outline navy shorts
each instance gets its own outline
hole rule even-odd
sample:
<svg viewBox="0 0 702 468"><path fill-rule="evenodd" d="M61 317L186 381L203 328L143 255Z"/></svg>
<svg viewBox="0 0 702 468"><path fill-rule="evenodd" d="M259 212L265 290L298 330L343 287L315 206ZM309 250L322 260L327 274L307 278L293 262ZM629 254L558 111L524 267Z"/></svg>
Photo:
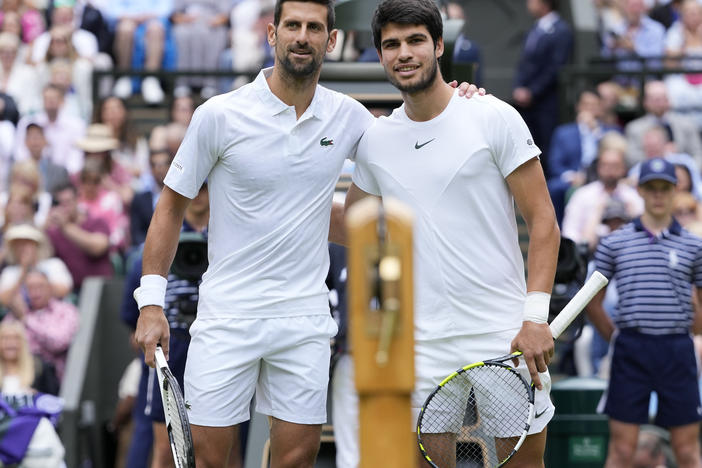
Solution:
<svg viewBox="0 0 702 468"><path fill-rule="evenodd" d="M188 348L189 347L190 337L185 331L175 330L171 329L171 335L169 343L169 368L179 383L182 393L183 387L184 374ZM155 369L149 368L150 373L149 377L147 395L147 404L144 411L146 416L150 418L153 422L160 422L165 423L165 416L161 398L161 394Z"/></svg>
<svg viewBox="0 0 702 468"><path fill-rule="evenodd" d="M648 410L651 391L658 393L658 407L655 424L665 428L686 425L702 420L696 361L693 341L690 335L684 334L659 336L642 334L632 330L620 330L614 341L609 386L607 391L604 412L613 419L626 423L645 424L649 422Z"/></svg>

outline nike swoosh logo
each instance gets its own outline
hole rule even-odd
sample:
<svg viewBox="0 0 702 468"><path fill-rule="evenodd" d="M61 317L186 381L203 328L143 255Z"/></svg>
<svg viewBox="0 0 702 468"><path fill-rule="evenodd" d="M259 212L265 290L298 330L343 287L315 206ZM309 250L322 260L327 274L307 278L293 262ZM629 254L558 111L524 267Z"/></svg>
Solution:
<svg viewBox="0 0 702 468"><path fill-rule="evenodd" d="M435 138L432 139L420 145L418 141L415 144L415 149L421 149L421 148L435 140Z"/></svg>
<svg viewBox="0 0 702 468"><path fill-rule="evenodd" d="M544 409L542 412L538 413L535 414L535 419L539 418L540 417L547 412L547 409Z"/></svg>

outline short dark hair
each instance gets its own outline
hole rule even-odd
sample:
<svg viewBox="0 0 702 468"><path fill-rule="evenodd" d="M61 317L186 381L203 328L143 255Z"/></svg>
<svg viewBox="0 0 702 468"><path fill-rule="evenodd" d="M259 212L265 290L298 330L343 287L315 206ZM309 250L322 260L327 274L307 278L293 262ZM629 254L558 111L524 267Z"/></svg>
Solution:
<svg viewBox="0 0 702 468"><path fill-rule="evenodd" d="M25 134L26 133L31 129L35 129L39 130L43 135L44 133L44 129L39 123L35 122L30 122L27 126L25 130Z"/></svg>
<svg viewBox="0 0 702 468"><path fill-rule="evenodd" d="M282 12L282 7L285 2L290 1L308 2L315 3L322 5L327 7L327 30L330 31L334 28L335 21L335 17L334 0L276 0L274 12L274 25L277 27L280 21L281 16Z"/></svg>
<svg viewBox="0 0 702 468"><path fill-rule="evenodd" d="M434 0L383 0L377 7L373 16L372 25L374 44L377 50L381 51L381 31L383 27L390 23L395 23L405 25L421 25L426 26L431 36L435 46L436 46L438 39L442 37L443 31L443 21L439 10Z"/></svg>

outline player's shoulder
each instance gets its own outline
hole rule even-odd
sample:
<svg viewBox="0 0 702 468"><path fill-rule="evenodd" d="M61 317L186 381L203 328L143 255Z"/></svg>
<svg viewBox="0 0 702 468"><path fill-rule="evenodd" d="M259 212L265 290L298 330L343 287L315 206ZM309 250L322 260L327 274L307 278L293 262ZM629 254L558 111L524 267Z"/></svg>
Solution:
<svg viewBox="0 0 702 468"><path fill-rule="evenodd" d="M473 112L481 112L487 115L502 116L509 115L518 114L515 108L508 103L491 94L487 94L483 96L479 95L475 95L470 98L461 97L456 94L454 98L459 100L464 106L470 107Z"/></svg>

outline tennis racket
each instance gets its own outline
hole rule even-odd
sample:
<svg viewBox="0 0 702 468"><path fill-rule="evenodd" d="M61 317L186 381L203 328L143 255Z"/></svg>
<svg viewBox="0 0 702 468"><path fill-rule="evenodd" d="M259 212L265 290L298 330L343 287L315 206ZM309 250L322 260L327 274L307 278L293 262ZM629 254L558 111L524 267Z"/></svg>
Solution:
<svg viewBox="0 0 702 468"><path fill-rule="evenodd" d="M508 355L467 365L445 378L427 398L418 416L417 429L419 448L429 465L435 468L460 467L502 467L518 451L525 439L534 417L534 388L510 364L513 358L523 355L518 351ZM561 334L608 281L601 273L595 272L550 324L551 332L555 340Z"/></svg>
<svg viewBox="0 0 702 468"><path fill-rule="evenodd" d="M176 468L195 468L195 461L192 437L185 404L179 384L169 368L161 347L157 346L155 353L156 368L164 411L166 425L174 461Z"/></svg>

